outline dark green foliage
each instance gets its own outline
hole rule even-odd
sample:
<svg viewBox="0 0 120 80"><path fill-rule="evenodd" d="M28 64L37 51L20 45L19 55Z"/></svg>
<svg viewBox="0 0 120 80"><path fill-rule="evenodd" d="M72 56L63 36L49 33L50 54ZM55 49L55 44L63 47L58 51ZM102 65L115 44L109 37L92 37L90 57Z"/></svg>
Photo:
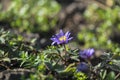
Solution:
<svg viewBox="0 0 120 80"><path fill-rule="evenodd" d="M24 41L20 35L20 37L13 34L2 29L1 30L1 37L0 35L1 39L2 37L0 45L4 45L5 47L1 46L0 51L0 65L1 71L4 70L8 69L21 68L25 68L32 69L32 68L36 70L36 74L31 74L30 80L34 79L39 80L39 79L46 80L54 80L52 79L59 80L67 79L72 80L82 80L91 79L89 80L98 79L107 79L111 78L111 80L117 79L119 76L117 78L117 76L120 72L120 55L117 54L107 53L102 54L99 58L100 58L100 62L96 64L92 63L91 64L91 60L84 60L85 63L89 65L89 69L88 69L87 73L81 72L77 72L77 65L82 62L83 62L81 58L79 56L79 50L71 50L67 44L65 47L61 45L55 46L51 46L42 51L37 50L33 47L29 45L26 45ZM94 58L93 59L94 61Z"/></svg>

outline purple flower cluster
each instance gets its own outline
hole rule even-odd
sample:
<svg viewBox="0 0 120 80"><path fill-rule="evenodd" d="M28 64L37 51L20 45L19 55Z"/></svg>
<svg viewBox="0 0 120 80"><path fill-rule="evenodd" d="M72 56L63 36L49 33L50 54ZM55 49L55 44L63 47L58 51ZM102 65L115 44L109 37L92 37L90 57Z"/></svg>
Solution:
<svg viewBox="0 0 120 80"><path fill-rule="evenodd" d="M79 56L84 59L91 58L95 52L94 49L87 49L79 52Z"/></svg>
<svg viewBox="0 0 120 80"><path fill-rule="evenodd" d="M52 45L57 44L57 45L62 44L67 44L71 39L72 41L73 37L70 37L70 33L71 34L69 31L65 33L64 33L61 29L59 33L52 36L52 38L50 38L53 42L52 41ZM93 56L95 52L93 48L88 48L90 49L83 50L79 52L79 56L84 59L88 59L88 60ZM77 72L81 71L84 72L85 72L89 71L89 67L87 63L83 62L81 62L77 67Z"/></svg>
<svg viewBox="0 0 120 80"><path fill-rule="evenodd" d="M69 34L71 34L69 31L65 33L61 30L60 29L60 33L57 34L52 36L52 38L49 38L53 41L52 44L53 46L56 42L59 46L59 44L66 44L72 39L74 38L69 36L71 35Z"/></svg>

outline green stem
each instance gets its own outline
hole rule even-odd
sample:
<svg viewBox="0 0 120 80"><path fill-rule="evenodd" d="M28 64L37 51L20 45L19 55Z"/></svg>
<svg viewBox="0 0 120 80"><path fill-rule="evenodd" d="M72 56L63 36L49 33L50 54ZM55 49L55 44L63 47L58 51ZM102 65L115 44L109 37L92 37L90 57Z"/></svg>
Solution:
<svg viewBox="0 0 120 80"><path fill-rule="evenodd" d="M65 54L65 66L67 62L67 49L65 44L62 46L64 46Z"/></svg>
<svg viewBox="0 0 120 80"><path fill-rule="evenodd" d="M58 55L65 63L65 60L61 55L60 51L58 50L57 50L59 54Z"/></svg>
<svg viewBox="0 0 120 80"><path fill-rule="evenodd" d="M66 45L64 43L63 47L64 45L65 52L67 52Z"/></svg>

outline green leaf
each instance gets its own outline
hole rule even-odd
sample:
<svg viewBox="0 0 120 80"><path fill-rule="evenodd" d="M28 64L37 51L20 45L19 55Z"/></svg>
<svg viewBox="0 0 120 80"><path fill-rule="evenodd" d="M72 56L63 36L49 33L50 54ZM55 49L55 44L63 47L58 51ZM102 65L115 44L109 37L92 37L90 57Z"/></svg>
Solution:
<svg viewBox="0 0 120 80"><path fill-rule="evenodd" d="M103 73L102 79L103 78L104 79L106 77L107 71L106 69Z"/></svg>
<svg viewBox="0 0 120 80"><path fill-rule="evenodd" d="M70 58L73 60L77 61L81 61L78 59L78 56L71 56Z"/></svg>
<svg viewBox="0 0 120 80"><path fill-rule="evenodd" d="M0 38L0 43L5 44L5 39L1 37Z"/></svg>
<svg viewBox="0 0 120 80"><path fill-rule="evenodd" d="M102 79L103 80L104 80L107 74L107 70L101 70L100 75L100 76Z"/></svg>
<svg viewBox="0 0 120 80"><path fill-rule="evenodd" d="M11 62L10 58L3 58L2 61L9 62L10 63ZM0 59L0 61L1 61L1 60Z"/></svg>
<svg viewBox="0 0 120 80"><path fill-rule="evenodd" d="M87 77L84 73L80 72L76 72L75 74L74 72L74 76L76 79L74 80L87 80Z"/></svg>
<svg viewBox="0 0 120 80"><path fill-rule="evenodd" d="M120 72L120 60L113 60L110 62L111 63L107 65L109 68L115 71L116 71Z"/></svg>
<svg viewBox="0 0 120 80"><path fill-rule="evenodd" d="M105 80L115 80L115 74L112 70L107 76Z"/></svg>

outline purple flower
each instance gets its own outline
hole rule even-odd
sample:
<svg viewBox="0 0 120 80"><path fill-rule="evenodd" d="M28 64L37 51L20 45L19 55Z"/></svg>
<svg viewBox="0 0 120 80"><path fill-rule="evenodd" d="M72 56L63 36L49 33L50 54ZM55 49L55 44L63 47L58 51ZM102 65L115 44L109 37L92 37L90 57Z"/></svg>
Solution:
<svg viewBox="0 0 120 80"><path fill-rule="evenodd" d="M71 34L69 31L65 33L61 30L60 29L60 33L57 34L52 36L52 38L49 38L53 41L52 44L53 46L55 43L60 44L64 44L68 43L72 38L73 40L73 37L70 37L70 33Z"/></svg>
<svg viewBox="0 0 120 80"><path fill-rule="evenodd" d="M90 58L92 57L95 52L94 49L87 49L79 52L80 57L85 59Z"/></svg>
<svg viewBox="0 0 120 80"><path fill-rule="evenodd" d="M79 71L85 72L89 71L89 67L88 64L84 63L86 62L81 62L77 67L77 72L81 72Z"/></svg>

